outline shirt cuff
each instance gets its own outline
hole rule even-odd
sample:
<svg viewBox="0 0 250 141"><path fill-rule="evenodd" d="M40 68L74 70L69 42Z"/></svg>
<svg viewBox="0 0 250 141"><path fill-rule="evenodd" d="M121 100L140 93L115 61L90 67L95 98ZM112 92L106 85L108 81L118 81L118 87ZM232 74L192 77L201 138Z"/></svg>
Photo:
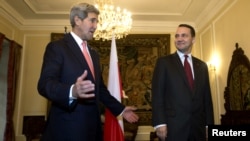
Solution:
<svg viewBox="0 0 250 141"><path fill-rule="evenodd" d="M161 124L154 127L155 130L160 127L165 126L168 124Z"/></svg>
<svg viewBox="0 0 250 141"><path fill-rule="evenodd" d="M74 84L70 87L69 96L69 103L70 105L73 101L74 100L78 98L73 97L72 92L72 90L74 86Z"/></svg>

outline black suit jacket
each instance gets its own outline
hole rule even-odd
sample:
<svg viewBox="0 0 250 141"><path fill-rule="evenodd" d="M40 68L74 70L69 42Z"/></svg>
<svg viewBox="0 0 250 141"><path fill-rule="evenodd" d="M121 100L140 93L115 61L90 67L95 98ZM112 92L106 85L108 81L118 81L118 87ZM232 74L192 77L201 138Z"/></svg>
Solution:
<svg viewBox="0 0 250 141"><path fill-rule="evenodd" d="M100 113L100 102L104 104L116 116L123 112L124 106L114 98L110 94L103 81L99 61L99 57L95 49L89 48L90 55L91 55L95 72L95 81L83 55L82 52L71 34L66 34L63 39L51 42L46 46L40 78L38 84L38 90L40 94L52 102L46 127L41 140L48 141L101 141L102 139ZM70 104L69 96L70 88L76 81L77 78L83 74L84 70L88 70L88 74L87 79L88 79L95 83L95 99L75 100Z"/></svg>
<svg viewBox="0 0 250 141"><path fill-rule="evenodd" d="M177 52L168 56L161 57L157 60L153 76L152 83L152 109L153 127L162 124L167 124L168 130L167 141L187 141L191 134L197 141L201 141L205 140L205 126L209 125L214 123L213 108L210 88L208 71L207 64L198 59L192 56L194 75L195 80L194 85L194 90L190 90L183 66Z"/></svg>

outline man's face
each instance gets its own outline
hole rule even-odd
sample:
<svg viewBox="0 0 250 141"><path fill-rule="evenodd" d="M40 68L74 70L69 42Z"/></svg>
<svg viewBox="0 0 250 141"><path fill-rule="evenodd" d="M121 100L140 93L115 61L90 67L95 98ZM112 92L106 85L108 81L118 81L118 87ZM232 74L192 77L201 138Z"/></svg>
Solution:
<svg viewBox="0 0 250 141"><path fill-rule="evenodd" d="M88 41L86 40L91 40L93 37L95 31L97 27L98 19L98 15L94 13L88 13L88 17L86 17L86 18L82 20L77 17L76 18L76 19L77 29L78 27L77 31L79 35L82 39Z"/></svg>
<svg viewBox="0 0 250 141"><path fill-rule="evenodd" d="M185 27L178 27L175 35L175 45L178 50L185 54L191 53L192 46L195 40L195 38L191 36L191 33L189 28Z"/></svg>

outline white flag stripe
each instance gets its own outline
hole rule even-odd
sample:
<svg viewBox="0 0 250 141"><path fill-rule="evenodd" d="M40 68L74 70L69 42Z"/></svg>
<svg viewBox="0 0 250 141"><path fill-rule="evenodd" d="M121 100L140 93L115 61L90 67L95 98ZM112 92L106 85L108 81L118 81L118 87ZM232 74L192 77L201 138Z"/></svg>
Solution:
<svg viewBox="0 0 250 141"><path fill-rule="evenodd" d="M118 61L116 45L115 39L113 34L111 46L110 59L109 70L108 85L108 89L113 97L114 97L119 101L121 102L121 95L120 80L119 76ZM119 120L118 118L122 131L124 131L123 128L123 122L121 117Z"/></svg>
<svg viewBox="0 0 250 141"><path fill-rule="evenodd" d="M119 72L118 67L118 60L117 56L116 43L114 38L112 38L111 49L110 58L109 71L108 88L111 93L115 98L121 102L120 89L119 75L118 70Z"/></svg>

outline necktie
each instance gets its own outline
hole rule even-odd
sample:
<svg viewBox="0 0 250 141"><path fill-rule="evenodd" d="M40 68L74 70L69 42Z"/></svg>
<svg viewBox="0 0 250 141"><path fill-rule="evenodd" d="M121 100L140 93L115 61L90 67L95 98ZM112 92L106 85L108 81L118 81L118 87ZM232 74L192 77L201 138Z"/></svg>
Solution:
<svg viewBox="0 0 250 141"><path fill-rule="evenodd" d="M90 56L88 52L87 51L86 41L83 41L82 45L83 49L82 51L85 58L87 62L93 76L94 77L95 77L94 72L93 64Z"/></svg>
<svg viewBox="0 0 250 141"><path fill-rule="evenodd" d="M193 79L191 67L187 59L188 57L188 55L184 55L185 57L184 63L184 67L188 81L191 89L193 89L193 82L194 84Z"/></svg>

